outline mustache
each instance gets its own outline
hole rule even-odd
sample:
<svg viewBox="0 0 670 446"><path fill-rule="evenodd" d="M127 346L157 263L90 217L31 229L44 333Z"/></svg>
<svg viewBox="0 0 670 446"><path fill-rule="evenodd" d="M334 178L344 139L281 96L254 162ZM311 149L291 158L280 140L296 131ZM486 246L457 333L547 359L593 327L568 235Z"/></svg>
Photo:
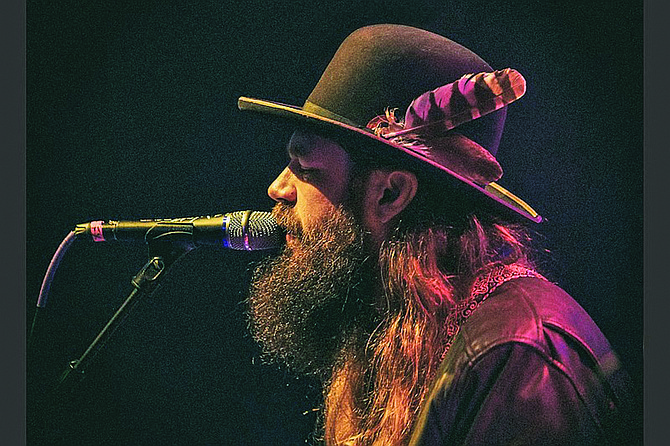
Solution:
<svg viewBox="0 0 670 446"><path fill-rule="evenodd" d="M301 240L303 236L303 227L295 216L291 207L282 203L277 203L272 210L272 214L276 220L278 225L286 230L289 234Z"/></svg>

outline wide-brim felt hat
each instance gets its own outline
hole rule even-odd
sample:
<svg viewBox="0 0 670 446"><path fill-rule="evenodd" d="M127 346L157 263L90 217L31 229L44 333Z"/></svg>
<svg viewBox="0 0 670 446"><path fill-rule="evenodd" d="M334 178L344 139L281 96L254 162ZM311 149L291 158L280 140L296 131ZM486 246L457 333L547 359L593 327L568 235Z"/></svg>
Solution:
<svg viewBox="0 0 670 446"><path fill-rule="evenodd" d="M483 206L505 215L539 222L543 219L532 207L497 183L503 173L495 158L501 138L508 105L525 93L525 82L520 73L510 69L494 71L485 61L469 49L443 36L409 26L384 24L369 26L356 30L343 41L303 106L290 105L268 100L240 97L237 106L242 110L256 112L291 121L348 142L342 145L347 150L364 151L367 158L395 159L452 187L478 207ZM404 119L395 117L398 110L404 111Z"/></svg>

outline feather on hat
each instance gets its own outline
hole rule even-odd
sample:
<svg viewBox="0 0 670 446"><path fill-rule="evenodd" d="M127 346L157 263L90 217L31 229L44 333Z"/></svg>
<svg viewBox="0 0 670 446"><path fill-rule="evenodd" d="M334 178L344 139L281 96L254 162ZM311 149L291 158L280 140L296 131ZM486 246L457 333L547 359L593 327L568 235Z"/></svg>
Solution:
<svg viewBox="0 0 670 446"><path fill-rule="evenodd" d="M404 145L445 166L480 185L486 185L501 178L503 173L502 168L490 152L472 140L458 133L449 131L464 123L473 120L497 110L520 98L525 92L525 79L515 70L508 68L504 70L464 75L458 80L422 94L412 101L405 114L404 120L398 121L395 116L395 109L386 111L385 115L380 115L372 119L366 126L377 135L399 144Z"/></svg>

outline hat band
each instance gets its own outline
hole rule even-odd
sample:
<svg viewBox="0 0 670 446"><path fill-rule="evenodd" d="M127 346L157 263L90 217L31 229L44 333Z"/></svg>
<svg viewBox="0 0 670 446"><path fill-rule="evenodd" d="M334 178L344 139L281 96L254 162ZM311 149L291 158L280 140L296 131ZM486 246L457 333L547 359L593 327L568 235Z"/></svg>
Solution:
<svg viewBox="0 0 670 446"><path fill-rule="evenodd" d="M322 107L307 100L302 108L305 111L314 114L352 126L357 127L361 126L345 117L344 117Z"/></svg>

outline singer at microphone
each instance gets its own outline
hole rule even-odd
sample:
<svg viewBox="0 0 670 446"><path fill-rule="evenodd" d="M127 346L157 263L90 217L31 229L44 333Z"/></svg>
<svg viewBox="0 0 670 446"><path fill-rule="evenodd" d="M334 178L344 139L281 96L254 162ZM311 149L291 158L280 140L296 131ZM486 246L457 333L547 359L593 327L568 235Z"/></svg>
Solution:
<svg viewBox="0 0 670 446"><path fill-rule="evenodd" d="M210 216L190 217L167 219L146 219L135 221L93 221L77 225L74 230L76 238L87 238L96 242L120 241L135 242L147 242L159 239L169 239L170 241L191 243L196 246L208 245L213 246L221 246L229 249L250 251L270 249L280 246L285 240L281 230L270 212L264 212L248 210Z"/></svg>

